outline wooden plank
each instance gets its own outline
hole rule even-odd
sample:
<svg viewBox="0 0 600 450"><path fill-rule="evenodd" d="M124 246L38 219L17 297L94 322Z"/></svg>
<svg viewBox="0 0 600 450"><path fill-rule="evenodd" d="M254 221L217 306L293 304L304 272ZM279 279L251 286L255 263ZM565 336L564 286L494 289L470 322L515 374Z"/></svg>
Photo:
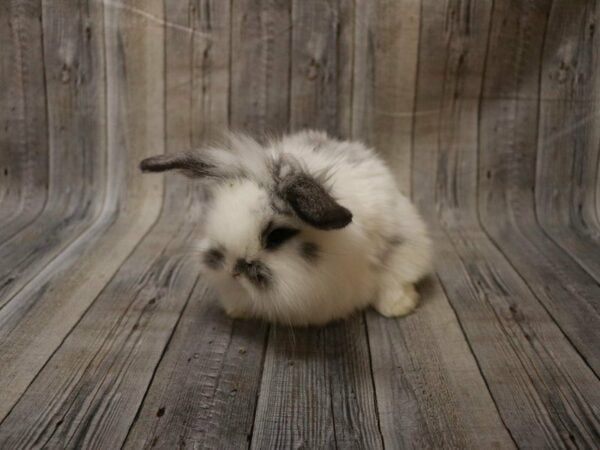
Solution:
<svg viewBox="0 0 600 450"><path fill-rule="evenodd" d="M337 37L338 41L337 58L337 83L338 87L337 104L337 116L338 120L337 129L337 133L341 138L348 139L352 139L352 123L354 80L355 26L355 16L356 2L353 0L338 0L338 22Z"/></svg>
<svg viewBox="0 0 600 450"><path fill-rule="evenodd" d="M8 239L32 221L42 210L48 190L48 146L45 87L44 82L43 57L40 17L41 13L41 2L37 0L18 2L3 2L0 6L0 44L3 49L0 59L0 105L0 128L2 135L0 142L0 237L0 244Z"/></svg>
<svg viewBox="0 0 600 450"><path fill-rule="evenodd" d="M593 447L597 441L599 428L596 406L600 400L600 383L545 310L538 302L518 275L483 233L475 231L452 230L437 248L440 260L440 276L504 422L518 446L526 448L581 446Z"/></svg>
<svg viewBox="0 0 600 450"><path fill-rule="evenodd" d="M301 445L317 448L328 446L367 448L380 448L382 444L378 428L365 328L362 317L358 317L351 321L333 325L322 330L314 329L291 330L278 327L270 331L252 441L252 448L293 447ZM340 6L337 1L293 1L292 6L292 45L291 62L290 125L293 130L309 127L324 129L334 135L341 135L345 132L339 128L342 118L338 109L340 97L351 97L350 72L338 64L340 58L349 52L348 30L351 26L341 20L354 21L346 3ZM309 384L311 389L301 389Z"/></svg>
<svg viewBox="0 0 600 450"><path fill-rule="evenodd" d="M420 288L423 302L415 313L398 320L386 319L373 312L368 314L369 336L382 433L386 448L514 448L513 443L501 420L454 313L437 280L430 279Z"/></svg>
<svg viewBox="0 0 600 450"><path fill-rule="evenodd" d="M522 276L527 284L596 373L600 373L600 352L595 343L600 340L600 285L544 233L537 221L533 191L536 185L535 172L537 153L539 110L547 107L549 102L533 100L538 94L544 39L554 31L547 28L546 22L550 11L550 2L524 2L518 10L501 4L495 9L486 82L485 97L494 97L498 94L489 87L501 85L506 99L486 99L482 102L480 130L480 207L482 223L493 240ZM507 46L505 36L514 36L516 46ZM538 179L541 187L546 183Z"/></svg>
<svg viewBox="0 0 600 450"><path fill-rule="evenodd" d="M28 442L32 439L62 446L97 445L113 448L122 444L142 400L148 384L194 281L197 271L188 248L191 237L199 232L194 228L199 221L202 193L183 180L171 179L167 187L165 209L159 223L137 248L134 254L121 269L58 351L53 358L75 359L81 363L80 370L74 369L76 379L68 386L42 386L38 392L34 383L2 424L8 441ZM167 86L173 86L167 93L167 144L174 152L190 145L192 133L183 131L192 129L189 110L177 115L180 109L173 107L189 96L190 82L186 83L187 89L172 84L172 78L167 70ZM155 49L162 46L149 45L148 36L133 28L130 35L117 28L114 35L125 39L117 40L118 56L129 55L129 48L138 50L144 63L155 62ZM58 408L62 417L56 426L51 412L30 424L13 418L41 402L48 402L50 409ZM51 384L62 376L48 368L53 366L51 362L38 376L35 383ZM130 5L118 10L127 12L141 11L159 20L161 8L158 1L149 12ZM132 100L138 100L126 113L131 114L140 106L149 107L147 101L155 97L151 94L142 99L132 94ZM149 121L134 122L136 134L133 138L141 141ZM167 29L174 34L185 33L190 36L188 31L167 20ZM86 339L92 339L82 355L75 343ZM128 58L116 61L119 68L125 63L143 67ZM155 307L161 299L165 302L163 309ZM118 389L113 397L108 395L110 389ZM156 88L153 84L141 83L149 89ZM163 252L163 245L175 236ZM53 423L45 428L40 422ZM69 410L73 397L76 405ZM187 70L187 80L193 73ZM127 80L121 75L117 81ZM143 315L136 319L140 309ZM58 395L45 395L58 391ZM146 338L139 337L146 331ZM127 400L120 404L121 397ZM134 89L135 94L143 91Z"/></svg>
<svg viewBox="0 0 600 450"><path fill-rule="evenodd" d="M337 0L311 1L296 0L292 2L292 35L290 73L291 90L290 95L290 127L292 131L308 128L322 129L334 136L338 136L338 97L350 94L350 91L338 93L339 85L338 52L341 44L338 40L338 30L340 30L340 14Z"/></svg>
<svg viewBox="0 0 600 450"><path fill-rule="evenodd" d="M161 150L164 139L163 115L166 108L163 102L163 59L162 32L155 25L155 20L162 21L162 2L158 1L140 8L134 2L107 8L106 28L111 88L109 103L111 118L109 138L110 148L120 149L131 143L128 161L120 161L121 171L127 175L128 196L122 197L126 206L117 223L97 250L103 259L92 261L88 275L106 276L105 272L120 266L123 253L107 252L109 242L128 253L137 246L135 254L113 279L113 284L106 288L102 283L103 294L89 311L92 319L83 318L79 324L90 322L89 327L76 328L54 356L81 363L78 370L64 363L66 378L51 372L36 378L42 384L63 378L72 384L55 387L59 396L43 397L53 388L44 387L38 393L33 385L12 411L13 415L29 409L32 402L45 401L58 408L69 408L70 399L76 397L79 403L74 406L66 420L45 415L42 421L55 421L66 426L37 427L35 423L21 422L16 431L10 415L0 429L9 440L43 439L49 442L61 442L60 446L87 445L95 439L93 423L102 427L106 418L109 431L98 438L101 446L118 447L124 440L144 395L145 390L195 278L193 264L181 255L186 253L186 224L181 222L182 205L192 224L197 218L197 207L185 206L193 195L186 194L187 186L181 182L171 183L167 196L178 198L164 213L162 221L143 244L137 245L140 237L152 222L160 206L160 179L139 176L137 165L140 159ZM107 389L111 382L122 389L128 401L125 407L119 402L122 392L115 395L116 401L103 403L94 393ZM113 412L117 429L111 428L110 414L103 416L101 407L86 408L80 402L98 402ZM166 284L175 286L173 297L162 297L163 303L150 297L158 291L164 293ZM146 343L133 346L142 353L131 353L131 343L137 340L144 329L149 333ZM96 372L89 360L104 354L104 371ZM93 340L79 352L72 336ZM173 234L181 240L172 242L167 255L160 253ZM121 334L111 329L110 320L121 326ZM126 77L127 69L144 77ZM72 420L81 428L71 428L67 423ZM86 422L81 424L80 414L85 416ZM135 323L136 309L140 320ZM31 400L37 395L45 399ZM178 92L175 86L171 95ZM167 126L174 127L172 120Z"/></svg>
<svg viewBox="0 0 600 450"><path fill-rule="evenodd" d="M596 201L600 152L597 143L600 139L600 113L598 109L598 78L596 74L600 68L600 35L597 31L599 24L600 5L595 1L580 2L556 1L553 6L549 20L542 64L540 117L536 171L536 206L540 223L546 232L599 282L600 280L600 263L596 256L600 250L600 223Z"/></svg>
<svg viewBox="0 0 600 450"><path fill-rule="evenodd" d="M600 373L600 352L595 343L600 340L600 284L550 239L539 226L534 215L532 195L536 145L535 124L538 101L506 101L496 100L482 104L481 141L481 169L490 175L481 184L481 218L484 226L495 243L511 262L566 335L596 373ZM516 188L515 184L523 182L529 177L530 189ZM503 125L502 130L495 130L500 114ZM521 160L518 165L512 165L518 154ZM499 216L498 211L507 211L505 215Z"/></svg>
<svg viewBox="0 0 600 450"><path fill-rule="evenodd" d="M350 1L297 3L295 13L312 20L291 31L290 1L233 0L233 55L228 55L230 29L215 18L226 16L230 2L203 0L168 3L164 22L162 0L77 4L63 0L44 9L48 36L52 189L47 209L32 226L18 231L15 225L38 217L25 192L44 192L25 179L39 169L10 160L10 193L0 187L2 205L24 205L5 217L17 233L0 250L8 262L23 249L23 259L8 274L4 307L0 311L0 447L92 447L204 445L218 447L308 446L367 447L595 447L600 435L597 330L598 271L593 251L597 242L599 199L597 126L577 123L595 112L593 71L598 33L590 28L592 2L542 1L504 2L356 1L356 20L349 26ZM192 184L169 177L163 218L140 243L161 209L161 177L138 177L136 164L143 156L163 150L165 131L169 152L197 146L227 121L229 103L233 127L285 130L289 120L330 127L347 136L349 120L355 135L379 143L406 190L408 163L414 156L413 184L415 196L432 223L438 247L439 279L424 286L424 303L414 315L395 321L367 313L368 334L362 316L318 330L271 328L264 372L260 376L267 326L226 320L202 284L193 289L197 274L189 243L199 232L201 194ZM337 9L339 35L323 54L315 53L338 79L330 91L306 82L301 69L312 48L310 38L327 28L325 4ZM106 54L106 81L76 77L68 38L59 38L59 30L69 37L81 35L81 54ZM26 98L33 91L24 86L18 117L38 123L40 97ZM22 24L13 49L33 64L25 44L39 39L34 23L27 38ZM351 80L344 55L356 44ZM36 86L24 69L12 82ZM36 8L16 16L36 22ZM226 96L231 58L233 96ZM422 28L419 59L415 16ZM490 54L485 56L493 3ZM87 113L73 120L68 105ZM486 57L484 100L479 100ZM411 155L410 131L414 122L414 151ZM163 30L168 34L163 66ZM71 26L60 18L67 14L75 19ZM542 102L538 99L541 60ZM535 218L536 199L543 230ZM87 170L94 172L92 184L86 182Z"/></svg>
<svg viewBox="0 0 600 450"><path fill-rule="evenodd" d="M351 126L352 138L357 139L372 145L371 132L371 126L373 122L373 98L376 92L374 76L375 68L375 34L376 24L375 7L378 3L362 0L355 0L354 27L353 75L352 92L352 119Z"/></svg>
<svg viewBox="0 0 600 450"><path fill-rule="evenodd" d="M3 344L0 348L0 398L0 421L6 415L37 374L157 218L161 205L162 178L158 177L139 177L137 166L140 159L163 149L164 133L162 34L148 21L139 21L137 17L112 7L106 9L104 20L108 24L104 36L106 45L108 92L107 104L108 116L107 156L110 179L102 218L60 256L67 262L55 261L46 267L41 281L34 286L30 284L17 295L12 302L0 311L0 332ZM147 11L161 14L163 4L159 1L152 5L145 3ZM140 75L136 78L124 76L125 68ZM103 234L104 229L111 223L111 227ZM112 221L118 209L117 221Z"/></svg>
<svg viewBox="0 0 600 450"><path fill-rule="evenodd" d="M413 125L414 98L419 44L419 28L421 9L421 2L413 0L402 0L393 2L387 1L377 2L377 40L375 46L375 74L374 78L375 88L372 136L373 145L382 153L396 174L398 185L405 194L410 192L411 182L411 136Z"/></svg>
<svg viewBox="0 0 600 450"><path fill-rule="evenodd" d="M354 79L353 136L364 141L373 146L380 152L397 175L397 181L403 193L409 193L411 184L411 137L413 121L415 79L417 72L421 2L414 0L385 1L373 2L366 0L358 0L356 4L355 69Z"/></svg>
<svg viewBox="0 0 600 450"><path fill-rule="evenodd" d="M170 337L174 327L197 279L197 269L191 256L184 253L192 234L196 232L193 226L183 220L174 220L172 210L170 217L166 215L153 232L144 239L136 251L121 268L9 413L0 426L0 446L4 448L27 448L33 446L63 448L97 447L106 448L119 448L123 443L140 405L155 368ZM189 211L190 222L198 218L199 210L189 198L181 204Z"/></svg>
<svg viewBox="0 0 600 450"><path fill-rule="evenodd" d="M105 70L102 31L102 5L98 3L87 6L76 7L71 0L60 0L50 5L43 3L44 43L44 59L48 105L48 135L50 150L49 192L44 211L34 223L22 230L0 246L0 307L2 307L66 247L98 218L103 204L106 176L106 163L104 150L106 145L105 126ZM73 19L66 22L65 17Z"/></svg>
<svg viewBox="0 0 600 450"><path fill-rule="evenodd" d="M473 38L471 47L450 48L446 57L447 65L443 74L420 69L415 132L415 175L419 174L414 191L423 210L439 219L430 221L441 238L437 240L438 273L502 418L517 446L529 448L574 446L591 447L598 436L598 420L594 405L598 405L598 380L523 280L481 228L477 206L478 156L484 155L490 142L483 140L478 147L479 99L462 97L461 93L481 90L477 75L468 83L469 77L482 73L482 61L488 60L484 90L490 99L525 92L535 84L535 54L538 31L545 21L548 3L532 2L512 3L495 2L490 29L487 23L476 31L470 27L473 9L459 21ZM498 64L507 63L505 52L513 51L503 38L517 41L524 36L527 51L520 49L518 63L509 59L519 76L505 79L491 76ZM507 113L499 100L495 105L494 116L487 110L480 111L502 132L510 135L512 128L506 126ZM426 68L446 53L446 38L439 34L435 39L438 50L421 54L420 67ZM487 44L483 38L491 31L490 49L497 47L502 53L485 55ZM506 210L495 209L495 221L502 221ZM436 110L436 115L418 115L419 110ZM453 18L462 16L448 14L449 26L455 29ZM524 27L519 34L509 27ZM509 9L512 14L507 18L502 12ZM469 6L490 7L478 2ZM523 120L520 126L527 128L528 122ZM513 166L499 167L503 172ZM421 85L426 93L421 97ZM433 204L440 213L431 210Z"/></svg>
<svg viewBox="0 0 600 450"><path fill-rule="evenodd" d="M358 316L350 320L320 328L310 328L292 329L280 327L271 327L255 422L251 448L338 448L382 448L381 435L379 431L363 316Z"/></svg>
<svg viewBox="0 0 600 450"><path fill-rule="evenodd" d="M201 282L195 290L157 369L126 443L126 448L155 447L167 448L179 446L191 447L238 448L247 446L253 422L257 391L259 387L267 325L254 322L234 322L225 317L215 297ZM197 145L227 123L229 49L228 44L230 13L228 4L221 1L169 4L165 11L167 21L177 27L166 31L167 85L176 87L167 89L168 132L170 151L176 151L178 146ZM179 108L187 100L192 99L190 110ZM192 37L178 30L189 29ZM178 204L179 199L173 198L173 205Z"/></svg>
<svg viewBox="0 0 600 450"><path fill-rule="evenodd" d="M438 282L429 280L422 290L422 304L414 314L398 320L387 320L373 313L368 316L369 335L382 432L386 448L491 448L512 448L514 445L499 416L455 315ZM439 60L446 48L440 48L438 29L446 23L452 35L461 45L457 52L442 58L458 60L461 51L468 52L471 57L464 61L471 74L481 73L485 43L476 38L471 42L464 35L464 28L470 26L475 35L485 34L490 10L488 5L480 3L471 5L469 24L464 23L465 14L458 3L423 2L421 20L419 80L440 73ZM434 116L438 107L436 100L445 97L438 80L418 84L419 107L416 111L416 118ZM421 199L423 179L430 180L433 172L417 166L413 170L415 196ZM477 94L478 80L475 76L460 87ZM419 128L416 141L419 145L431 130ZM403 159L410 161L410 138L406 138L409 145L397 149L407 153ZM432 217L435 211L430 204L421 203L423 211ZM380 125L392 127L386 133L394 133L394 120L385 120ZM390 20L386 22L390 33L397 33ZM402 88L406 91L415 89L415 78L413 84ZM408 64L407 70L411 73L417 71ZM412 109L404 119L408 120L412 114ZM419 26L412 25L413 34ZM423 151L418 145L416 151Z"/></svg>
<svg viewBox="0 0 600 450"><path fill-rule="evenodd" d="M136 421L127 439L125 448L173 448L181 446L188 448L242 448L247 447L251 434L262 365L266 324L253 321L233 321L225 316L214 294L200 282L196 288L154 377Z"/></svg>
<svg viewBox="0 0 600 450"><path fill-rule="evenodd" d="M265 132L280 133L288 130L290 117L289 108L290 79L289 74L291 23L291 2L272 0L232 0L231 83L230 123L232 127L260 134Z"/></svg>
<svg viewBox="0 0 600 450"><path fill-rule="evenodd" d="M190 1L191 15L191 24L193 31L191 44L192 60L192 84L191 88L192 104L190 121L192 126L192 147L198 147L206 143L206 140L228 126L230 100L229 96L230 82L231 36L231 3L217 0ZM174 50L173 46L168 46L167 51Z"/></svg>

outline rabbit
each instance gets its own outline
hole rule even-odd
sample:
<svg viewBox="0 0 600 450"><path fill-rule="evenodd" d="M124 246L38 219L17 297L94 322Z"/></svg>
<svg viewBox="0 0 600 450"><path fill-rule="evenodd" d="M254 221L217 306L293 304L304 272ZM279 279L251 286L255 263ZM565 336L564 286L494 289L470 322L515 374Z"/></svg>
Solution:
<svg viewBox="0 0 600 450"><path fill-rule="evenodd" d="M308 130L261 142L247 135L230 133L224 143L185 153L160 155L144 159L139 166L143 172L159 172L175 170L204 182L210 193L205 220L205 236L199 239L199 257L205 279L217 292L226 314L233 318L259 318L288 325L323 325L370 306L386 317L404 316L416 308L419 297L414 284L430 272L432 263L432 244L425 224L414 206L397 188L392 173L374 151L359 142L337 140L320 131Z"/></svg>

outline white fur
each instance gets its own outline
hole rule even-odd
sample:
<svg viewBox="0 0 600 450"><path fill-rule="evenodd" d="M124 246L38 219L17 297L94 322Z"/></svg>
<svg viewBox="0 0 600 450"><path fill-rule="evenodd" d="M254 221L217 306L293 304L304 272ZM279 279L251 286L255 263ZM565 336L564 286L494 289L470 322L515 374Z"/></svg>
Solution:
<svg viewBox="0 0 600 450"><path fill-rule="evenodd" d="M410 201L400 193L389 170L375 153L359 143L336 141L319 132L308 131L295 134L263 146L244 136L234 135L226 151L212 148L210 155L215 164L227 165L236 176L216 184L206 223L206 237L201 244L202 252L217 247L224 250L224 266L216 270L206 266L204 271L207 280L218 292L226 312L233 317L259 317L272 321L293 325L321 324L347 316L353 312L371 305L385 316L405 315L416 307L418 296L413 285L430 271L431 265L431 244L425 224ZM328 231L315 229L294 216L275 212L272 205L274 182L272 175L272 161L282 157L286 163L281 165L280 172L302 170L320 180L336 201L353 213L353 221L345 228ZM273 272L272 285L265 289L259 289L243 277L233 278L231 274L237 258L262 261ZM261 231L269 221L292 226L301 230L300 234L273 251L263 249L260 240ZM306 260L299 248L306 242L317 244L319 251L314 263Z"/></svg>

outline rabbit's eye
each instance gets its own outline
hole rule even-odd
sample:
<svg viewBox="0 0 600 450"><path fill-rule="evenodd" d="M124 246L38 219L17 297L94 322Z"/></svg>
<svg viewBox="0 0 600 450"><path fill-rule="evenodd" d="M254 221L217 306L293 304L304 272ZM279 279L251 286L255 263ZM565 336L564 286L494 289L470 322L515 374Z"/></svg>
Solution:
<svg viewBox="0 0 600 450"><path fill-rule="evenodd" d="M286 227L277 227L273 228L269 227L266 231L263 236L263 244L265 248L271 250L276 248L292 238L299 233L298 229Z"/></svg>
<svg viewBox="0 0 600 450"><path fill-rule="evenodd" d="M222 250L216 248L212 248L204 254L204 262L210 269L217 270L223 267L225 258L224 254Z"/></svg>

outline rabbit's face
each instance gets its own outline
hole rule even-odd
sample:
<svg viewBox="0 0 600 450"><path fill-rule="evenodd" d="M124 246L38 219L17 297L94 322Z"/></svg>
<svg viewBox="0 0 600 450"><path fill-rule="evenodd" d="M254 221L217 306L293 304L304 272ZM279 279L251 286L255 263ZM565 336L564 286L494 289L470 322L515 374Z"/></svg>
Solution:
<svg viewBox="0 0 600 450"><path fill-rule="evenodd" d="M247 289L264 290L272 286L274 273L269 260L266 238L274 213L267 192L248 180L235 180L221 185L215 190L213 201L208 213L206 232L207 237L202 245L202 261L209 276L220 278L230 278L238 282Z"/></svg>
<svg viewBox="0 0 600 450"><path fill-rule="evenodd" d="M227 278L238 283L250 292L263 291L272 287L276 282L277 265L284 263L289 254L297 250L302 226L294 218L276 211L269 193L250 180L236 180L220 185L214 192L214 197L208 213L205 239L202 244L202 261L208 276L225 282Z"/></svg>
<svg viewBox="0 0 600 450"><path fill-rule="evenodd" d="M319 177L309 173L283 151L275 152L247 139L239 140L234 136L230 145L171 155L161 155L143 160L141 166L144 171L158 172L176 170L206 183L210 190L212 199L207 209L206 236L200 246L205 275L217 285L232 287L236 290L240 287L255 299L278 295L306 284L305 275L319 250L318 240L323 231L339 230L352 222L352 213L333 198Z"/></svg>

